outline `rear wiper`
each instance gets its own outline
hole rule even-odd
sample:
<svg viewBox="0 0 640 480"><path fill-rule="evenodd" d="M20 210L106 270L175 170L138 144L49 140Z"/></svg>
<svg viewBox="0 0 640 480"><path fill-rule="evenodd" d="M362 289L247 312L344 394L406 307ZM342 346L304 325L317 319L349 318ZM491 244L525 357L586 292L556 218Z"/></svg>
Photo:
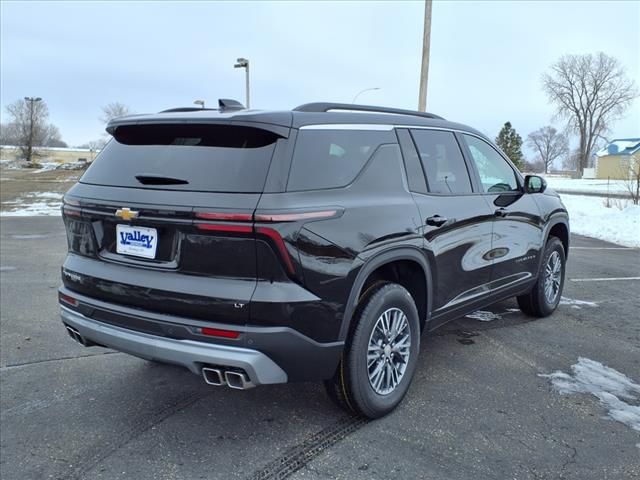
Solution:
<svg viewBox="0 0 640 480"><path fill-rule="evenodd" d="M177 178L158 175L146 174L135 175L135 177L138 181L144 185L177 185L188 184L189 182L185 180Z"/></svg>

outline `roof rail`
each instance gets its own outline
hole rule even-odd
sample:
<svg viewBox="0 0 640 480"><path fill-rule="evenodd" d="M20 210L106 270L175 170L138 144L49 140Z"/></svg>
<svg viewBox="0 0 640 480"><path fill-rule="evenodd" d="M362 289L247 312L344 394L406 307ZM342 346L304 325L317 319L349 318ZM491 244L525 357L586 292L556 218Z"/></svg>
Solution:
<svg viewBox="0 0 640 480"><path fill-rule="evenodd" d="M445 120L444 118L431 113L400 109L374 106L339 103L321 102L317 102L315 103L309 103L301 105L293 109L294 111L307 112L326 112L332 110L359 111L368 112L394 114L416 116L426 118Z"/></svg>

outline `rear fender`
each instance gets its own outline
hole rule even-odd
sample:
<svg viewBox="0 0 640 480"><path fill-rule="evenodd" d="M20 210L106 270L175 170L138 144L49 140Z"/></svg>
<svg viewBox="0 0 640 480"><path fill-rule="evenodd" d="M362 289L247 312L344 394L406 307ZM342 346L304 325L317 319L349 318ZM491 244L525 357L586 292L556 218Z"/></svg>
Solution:
<svg viewBox="0 0 640 480"><path fill-rule="evenodd" d="M426 298L426 317L425 322L428 323L431 317L432 301L432 276L430 267L423 253L418 248L402 247L384 251L367 260L360 268L353 285L346 306L338 339L340 341L345 341L364 285L370 274L380 267L384 265L395 261L406 260L414 261L420 265L425 275L425 282L427 287Z"/></svg>

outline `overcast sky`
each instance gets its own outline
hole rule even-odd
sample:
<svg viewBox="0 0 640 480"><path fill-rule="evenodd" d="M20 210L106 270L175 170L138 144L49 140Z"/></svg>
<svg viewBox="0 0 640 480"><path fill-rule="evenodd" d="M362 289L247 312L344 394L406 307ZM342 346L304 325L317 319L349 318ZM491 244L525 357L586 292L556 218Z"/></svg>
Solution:
<svg viewBox="0 0 640 480"><path fill-rule="evenodd" d="M176 106L190 106L195 99L204 99L213 106L219 97L244 100L244 73L232 67L237 57L243 56L251 60L252 108L288 109L310 101L350 102L359 89L380 86L380 90L363 93L358 102L413 109L417 108L424 1L392 2L191 2L11 2L1 1L1 91L2 121L7 121L5 105L25 96L41 96L49 106L52 122L60 128L64 141L74 146L99 137L104 129L99 120L101 106L118 100L137 112L153 112ZM449 119L472 125L493 138L508 119L524 138L530 131L552 122L553 111L540 88L540 76L561 54L603 51L619 59L633 78L640 84L640 1L611 2L435 1L433 7L428 109ZM625 117L613 126L611 137L640 137L640 99Z"/></svg>

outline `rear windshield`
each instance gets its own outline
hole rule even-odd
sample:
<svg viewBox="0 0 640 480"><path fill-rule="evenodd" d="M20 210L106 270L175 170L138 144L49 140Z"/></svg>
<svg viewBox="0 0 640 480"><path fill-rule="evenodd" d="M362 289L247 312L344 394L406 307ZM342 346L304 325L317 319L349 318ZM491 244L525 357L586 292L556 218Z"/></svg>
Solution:
<svg viewBox="0 0 640 480"><path fill-rule="evenodd" d="M138 125L117 127L113 138L98 156L80 180L83 183L109 186L197 191L250 193L262 191L276 142L280 138L277 134L258 128L229 125L177 125L165 124L161 125Z"/></svg>

